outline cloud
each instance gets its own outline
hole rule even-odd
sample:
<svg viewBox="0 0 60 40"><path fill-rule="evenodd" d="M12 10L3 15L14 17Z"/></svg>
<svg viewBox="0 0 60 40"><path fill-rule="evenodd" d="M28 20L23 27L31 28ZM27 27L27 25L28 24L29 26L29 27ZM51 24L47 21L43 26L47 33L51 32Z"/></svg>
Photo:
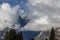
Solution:
<svg viewBox="0 0 60 40"><path fill-rule="evenodd" d="M49 17L45 17L45 16L41 18L34 21L38 24L43 24L41 25L48 24L49 23L48 18Z"/></svg>
<svg viewBox="0 0 60 40"><path fill-rule="evenodd" d="M24 28L25 30L30 31L38 31L42 30L42 27L44 31L45 29L45 27L49 25L49 21L47 16L43 16L42 18L39 18L31 20Z"/></svg>
<svg viewBox="0 0 60 40"><path fill-rule="evenodd" d="M53 26L53 27L57 27L58 26L59 28L60 24L59 26L60 22L60 0L27 0L28 2L25 6L29 8L29 12L28 13L24 11L19 9L21 7L18 5L12 7L10 4L6 3L4 3L0 5L0 30L2 30L6 28L6 27L11 28L19 29L20 25L17 20L18 20L19 17L17 16L21 16L22 18L26 16L27 17L30 19L29 23L23 27L22 26L21 30L34 31L46 30ZM19 14L18 12L19 10ZM17 28L17 26L18 26L18 27Z"/></svg>
<svg viewBox="0 0 60 40"><path fill-rule="evenodd" d="M35 6L40 3L42 2L51 6L58 7L60 7L60 0L28 0L29 4L33 5L34 6Z"/></svg>
<svg viewBox="0 0 60 40"><path fill-rule="evenodd" d="M16 27L18 26L18 27L20 27L20 24L18 24L18 21L17 21L19 17L19 14L17 13L20 7L19 5L16 5L16 6L11 7L10 4L7 3L3 3L0 5L0 30L4 30L5 28L13 28L13 27L17 29ZM13 25L15 25L13 26ZM15 27L14 26L15 26Z"/></svg>
<svg viewBox="0 0 60 40"><path fill-rule="evenodd" d="M24 31L25 30L35 31L46 30L52 27L59 27L60 25L59 26L60 22L60 5L59 7L60 1L58 0L28 0L27 6L28 6L31 12L29 12L31 13L27 15L30 20L30 22L24 27Z"/></svg>
<svg viewBox="0 0 60 40"><path fill-rule="evenodd" d="M37 5L35 4L42 2L39 0L29 0L31 1L28 0L29 3L33 5ZM33 4L33 2L34 2L34 3Z"/></svg>

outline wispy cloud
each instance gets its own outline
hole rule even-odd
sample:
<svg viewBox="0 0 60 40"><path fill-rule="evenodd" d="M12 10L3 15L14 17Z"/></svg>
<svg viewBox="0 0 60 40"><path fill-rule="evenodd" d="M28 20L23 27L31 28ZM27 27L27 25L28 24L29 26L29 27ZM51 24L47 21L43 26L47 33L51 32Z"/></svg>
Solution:
<svg viewBox="0 0 60 40"><path fill-rule="evenodd" d="M48 29L53 26L54 27L59 27L60 25L59 26L60 22L60 5L59 7L60 1L58 0L28 0L27 6L30 8L31 12L28 16L29 19L30 17L30 21L24 28L27 30L37 31L44 30Z"/></svg>

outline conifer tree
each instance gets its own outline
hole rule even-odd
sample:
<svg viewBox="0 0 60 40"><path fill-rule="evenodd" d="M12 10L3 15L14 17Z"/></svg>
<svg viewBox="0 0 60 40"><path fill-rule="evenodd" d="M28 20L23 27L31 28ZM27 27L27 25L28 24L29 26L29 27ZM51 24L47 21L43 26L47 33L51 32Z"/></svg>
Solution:
<svg viewBox="0 0 60 40"><path fill-rule="evenodd" d="M15 40L16 34L16 33L15 29L10 29L10 31L8 31L5 33L4 40Z"/></svg>
<svg viewBox="0 0 60 40"><path fill-rule="evenodd" d="M9 40L8 35L8 30L5 34L4 39L5 40Z"/></svg>
<svg viewBox="0 0 60 40"><path fill-rule="evenodd" d="M32 40L34 40L33 38Z"/></svg>
<svg viewBox="0 0 60 40"><path fill-rule="evenodd" d="M47 40L47 38L45 39Z"/></svg>
<svg viewBox="0 0 60 40"><path fill-rule="evenodd" d="M51 32L49 38L49 40L55 40L55 31L53 27L52 26Z"/></svg>
<svg viewBox="0 0 60 40"><path fill-rule="evenodd" d="M23 36L21 31L20 33L18 33L16 37L17 37L17 40L23 40Z"/></svg>

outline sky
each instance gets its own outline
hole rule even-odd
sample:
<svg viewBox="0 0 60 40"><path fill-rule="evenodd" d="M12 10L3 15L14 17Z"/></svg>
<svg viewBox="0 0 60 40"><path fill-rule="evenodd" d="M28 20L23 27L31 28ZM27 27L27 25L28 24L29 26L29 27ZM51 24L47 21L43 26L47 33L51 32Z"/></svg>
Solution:
<svg viewBox="0 0 60 40"><path fill-rule="evenodd" d="M20 30L23 30L23 31L40 31L40 30L49 30L51 27L60 27L59 23L60 24L60 0L0 0L0 30L4 30L5 28L14 28L14 29L19 29L20 28ZM27 17L27 19L29 19L29 22L24 27L21 27L21 24L19 24L17 20L19 20L19 16L21 16L22 18ZM13 26L14 25L14 26ZM21 28L20 27L21 27Z"/></svg>

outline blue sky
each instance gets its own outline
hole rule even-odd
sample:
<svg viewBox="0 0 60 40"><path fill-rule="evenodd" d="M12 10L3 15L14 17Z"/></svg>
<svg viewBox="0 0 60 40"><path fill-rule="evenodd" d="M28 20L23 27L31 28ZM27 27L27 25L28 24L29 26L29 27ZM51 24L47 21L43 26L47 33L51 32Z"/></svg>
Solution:
<svg viewBox="0 0 60 40"><path fill-rule="evenodd" d="M54 18L50 17L50 14L51 16L54 15L52 13L54 13L57 9L56 8L53 8L54 6L50 6L50 3L48 3L49 1L48 2L47 1L46 2L44 0L42 2L40 2L41 0L0 0L0 31L5 29L5 28L14 28L14 29L18 29L20 31L21 29L22 31L26 31L26 32L23 32L23 35L25 40L29 40L30 38L36 37L40 33L41 30L44 30L45 31L47 29L48 30L50 26L55 26L55 22L52 23L52 24L50 22L54 20ZM17 20L19 19L19 16L21 16L22 18L26 17L26 20L28 20L29 19L30 21L24 27L21 28L21 24L19 24ZM56 22L58 22L55 20ZM47 5L47 4L49 4ZM51 11L51 10L53 10ZM13 25L15 25L13 26ZM31 32L31 31L33 31ZM51 14L50 13L51 13ZM51 15L52 14L52 15ZM56 19L56 18L55 18ZM59 21L60 22L60 21ZM57 23L58 24L58 23ZM50 24L50 25L49 25ZM52 24L53 24L53 25ZM28 37L29 36L29 37ZM27 39L28 38L28 39Z"/></svg>
<svg viewBox="0 0 60 40"><path fill-rule="evenodd" d="M0 31L4 30L6 28L13 28L18 30L18 31L22 30L20 31L42 31L40 30L45 31L52 29L50 28L52 27L56 27L54 28L59 27L60 27L60 0L0 0ZM19 24L17 20L19 20L19 16L21 16L22 19L25 19L30 21L23 27L22 28L20 22ZM24 22L26 22L25 20ZM33 33L32 34L33 36Z"/></svg>
<svg viewBox="0 0 60 40"><path fill-rule="evenodd" d="M24 1L25 0L0 0L0 3L6 2L12 5L12 6L15 5L19 5L23 2L23 6L26 2L27 4L27 0Z"/></svg>
<svg viewBox="0 0 60 40"><path fill-rule="evenodd" d="M0 24L1 24L1 30L7 27L6 26L8 26L8 28L12 28L12 25L15 25L16 27L14 27L16 29L17 28L18 30L19 26L21 27L21 25L20 24L18 24L17 20L18 20L18 16L21 16L22 18L26 18L26 20L29 19L30 21L23 28L21 28L21 30L28 30L28 31L40 31L40 30L46 30L46 29L48 30L50 28L53 26L53 27L57 27L58 26L58 27L60 26L59 24L60 24L60 5L59 4L60 4L60 0L0 0ZM2 19L3 17L4 19ZM7 20L9 20L7 21ZM5 26L5 27L4 27ZM11 27L10 26L11 26ZM17 27L18 26L18 27Z"/></svg>
<svg viewBox="0 0 60 40"><path fill-rule="evenodd" d="M9 3L11 6L20 5L21 9L26 10L27 10L27 6L25 5L27 2L27 0L0 0L0 4L2 4L4 2Z"/></svg>
<svg viewBox="0 0 60 40"><path fill-rule="evenodd" d="M24 15L25 13L28 14L29 13L29 8L26 6L27 0L0 0L0 4L1 6L0 7L2 8L0 9L1 11L0 12L1 13L0 16L2 17L0 18L2 22L1 23L3 25L3 21L2 20L4 20L4 21L7 20L7 18L4 19L1 19L1 18L3 18L2 16L10 16L11 19L16 21L15 22L12 22L12 23L9 21L9 24L7 25L6 26L10 25L10 23L11 23L11 26L16 24L16 23L19 23L17 21L19 17L18 16ZM2 29L4 30L6 27L4 27L2 26ZM19 28L20 24L17 24ZM7 21L6 24L8 23ZM14 17L13 19L12 17ZM10 11L11 11L11 14ZM6 12L4 13L4 12ZM13 16L11 17L11 16ZM8 18L10 20L9 18ZM9 11L9 12L8 11ZM12 13L13 12L13 13ZM13 15L12 15L13 14ZM14 17L15 16L15 17ZM17 18L17 19L16 19ZM4 23L5 23L5 22ZM5 24L4 24L5 25Z"/></svg>

